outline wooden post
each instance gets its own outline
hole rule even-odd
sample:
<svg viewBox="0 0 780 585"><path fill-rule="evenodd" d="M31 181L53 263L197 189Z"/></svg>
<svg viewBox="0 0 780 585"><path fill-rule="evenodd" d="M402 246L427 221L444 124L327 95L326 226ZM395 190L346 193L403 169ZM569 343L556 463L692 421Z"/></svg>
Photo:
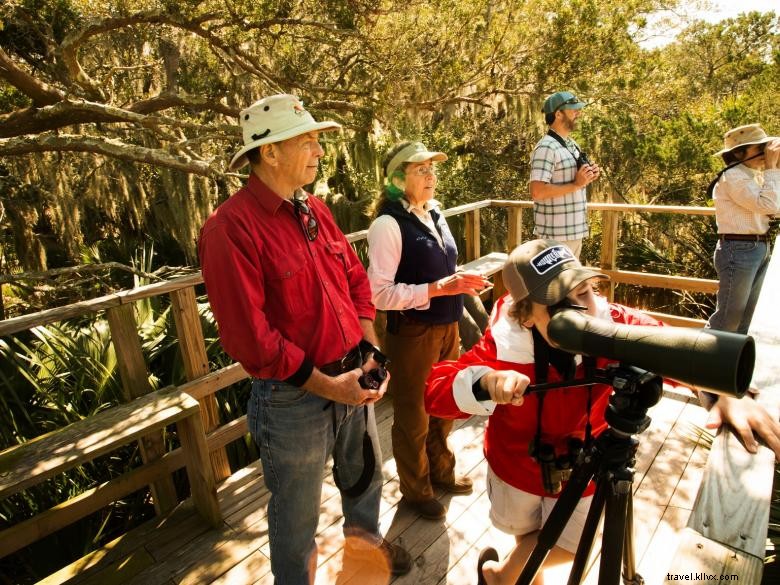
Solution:
<svg viewBox="0 0 780 585"><path fill-rule="evenodd" d="M519 207L509 207L507 210L508 231L507 240L507 247L506 252L509 253L516 247L521 244L523 239L522 234L522 229L523 209Z"/></svg>
<svg viewBox="0 0 780 585"><path fill-rule="evenodd" d="M194 286L170 292L173 314L178 336L180 350L187 380L192 381L209 373L208 357L206 351L202 328L198 312ZM200 399L200 409L204 430L209 433L221 425L216 397L211 394ZM230 476L231 472L229 463L225 449L221 448L211 454L211 463L216 481L220 482Z"/></svg>
<svg viewBox="0 0 780 585"><path fill-rule="evenodd" d="M466 256L466 262L470 262L480 257L480 210L476 209L465 214L465 230L466 248L465 252Z"/></svg>
<svg viewBox="0 0 780 585"><path fill-rule="evenodd" d="M194 505L203 518L212 526L216 528L220 526L222 519L217 497L214 477L209 463L208 446L206 441L204 427L200 416L191 416L178 422L177 427L185 459Z"/></svg>
<svg viewBox="0 0 780 585"><path fill-rule="evenodd" d="M618 239L618 212L610 211L602 211L602 237L600 259L600 268L603 270L616 270L616 263ZM614 282L610 281L606 284L607 290L601 289L609 301L614 301L614 292L615 286Z"/></svg>
<svg viewBox="0 0 780 585"><path fill-rule="evenodd" d="M106 312L121 378L124 398L126 402L153 391L149 381L149 375L137 330L137 326L132 303L109 308ZM156 512L159 515L167 512L179 504L172 477L168 476L150 485ZM146 463L159 459L165 452L165 445L162 432L143 437L139 442L142 460Z"/></svg>

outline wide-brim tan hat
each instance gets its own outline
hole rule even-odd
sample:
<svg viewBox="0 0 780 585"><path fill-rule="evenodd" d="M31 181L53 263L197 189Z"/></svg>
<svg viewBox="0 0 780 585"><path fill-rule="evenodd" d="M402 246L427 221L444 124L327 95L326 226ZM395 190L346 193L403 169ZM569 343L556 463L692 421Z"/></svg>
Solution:
<svg viewBox="0 0 780 585"><path fill-rule="evenodd" d="M265 144L278 142L314 131L327 131L340 129L341 125L333 121L316 122L297 97L289 94L278 94L261 99L240 112L239 121L243 135L244 146L238 151L229 164L229 170L234 171L248 164L246 153L251 150Z"/></svg>
<svg viewBox="0 0 780 585"><path fill-rule="evenodd" d="M766 143L778 137L768 135L758 123L735 127L724 134L724 148L716 153L715 156L721 155L737 148L741 146L745 146Z"/></svg>
<svg viewBox="0 0 780 585"><path fill-rule="evenodd" d="M515 301L519 301L527 297L531 300L542 305L551 306L563 301L569 293L583 282L592 278L609 279L607 275L592 269L583 267L568 247L554 240L545 240L539 239L526 242L514 249L510 254L502 270L503 281Z"/></svg>
<svg viewBox="0 0 780 585"><path fill-rule="evenodd" d="M387 178L391 176L396 169L404 163L418 163L430 160L441 162L448 160L448 156L445 153L436 151L429 151L423 143L419 142L413 142L408 145L395 154L388 164L385 170Z"/></svg>

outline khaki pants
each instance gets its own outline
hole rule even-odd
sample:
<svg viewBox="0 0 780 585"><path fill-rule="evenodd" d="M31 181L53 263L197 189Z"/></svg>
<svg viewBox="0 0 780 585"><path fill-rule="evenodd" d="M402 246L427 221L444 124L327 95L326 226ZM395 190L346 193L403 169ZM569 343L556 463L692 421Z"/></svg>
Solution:
<svg viewBox="0 0 780 585"><path fill-rule="evenodd" d="M431 482L451 484L454 479L455 458L447 443L447 438L454 421L430 416L425 412L424 401L425 382L435 362L458 359L459 345L458 324L433 325L417 322L401 317L398 332L394 334L388 333L386 339L386 353L391 361L389 391L393 399L394 419L392 430L392 446L399 476L401 493L409 500L414 502L432 498L433 492Z"/></svg>

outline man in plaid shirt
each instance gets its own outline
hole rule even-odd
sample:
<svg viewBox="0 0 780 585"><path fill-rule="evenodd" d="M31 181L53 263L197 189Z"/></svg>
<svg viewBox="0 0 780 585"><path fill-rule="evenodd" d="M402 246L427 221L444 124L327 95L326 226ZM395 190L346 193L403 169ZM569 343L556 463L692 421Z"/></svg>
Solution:
<svg viewBox="0 0 780 585"><path fill-rule="evenodd" d="M556 240L568 246L577 258L580 254L583 238L588 235L586 186L600 176L600 167L589 162L577 144L570 136L575 127L584 105L573 93L563 91L554 93L545 100L543 107L546 122L550 127L549 131L536 145L532 154L529 190L534 203L534 233L537 237Z"/></svg>

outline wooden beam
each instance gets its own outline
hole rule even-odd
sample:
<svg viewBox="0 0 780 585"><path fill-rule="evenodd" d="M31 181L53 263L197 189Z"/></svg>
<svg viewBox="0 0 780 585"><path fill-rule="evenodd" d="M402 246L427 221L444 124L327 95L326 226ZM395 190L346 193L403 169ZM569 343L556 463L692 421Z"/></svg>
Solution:
<svg viewBox="0 0 780 585"><path fill-rule="evenodd" d="M212 471L204 429L200 416L192 416L178 422L177 428L184 454L194 505L202 517L213 527L219 527L222 522L222 518L217 497L216 485Z"/></svg>
<svg viewBox="0 0 780 585"><path fill-rule="evenodd" d="M466 213L465 222L465 238L466 242L465 257L467 262L473 261L480 257L480 241L481 237L480 230L480 212L478 208Z"/></svg>
<svg viewBox="0 0 780 585"><path fill-rule="evenodd" d="M170 293L173 314L178 336L180 350L187 380L192 381L209 373L209 365L194 287L175 290ZM211 432L221 424L217 401L213 393L200 399L200 411L205 432ZM230 476L231 470L226 451L222 449L211 453L211 463L216 481L221 481Z"/></svg>
<svg viewBox="0 0 780 585"><path fill-rule="evenodd" d="M249 375L238 362L210 373L180 386L181 390L186 392L198 400L226 387L249 377Z"/></svg>
<svg viewBox="0 0 780 585"><path fill-rule="evenodd" d="M602 234L600 256L601 271L607 273L616 269L616 264L618 240L619 217L617 212L611 211L602 211ZM615 281L612 279L604 285L604 291L605 295L610 302L614 300Z"/></svg>
<svg viewBox="0 0 780 585"><path fill-rule="evenodd" d="M134 314L134 304L111 307L107 312L107 317L121 377L124 399L128 401L152 392L148 371L137 330L138 326ZM150 486L157 514L163 514L177 505L178 501L172 477L167 477L156 482ZM162 431L138 438L142 460L147 463L157 460L166 452Z"/></svg>
<svg viewBox="0 0 780 585"><path fill-rule="evenodd" d="M717 292L718 286L718 281L714 280L666 275L652 274L621 270L614 270L602 269L595 267L610 277L614 283L619 283L661 288L685 290L692 292L709 293L713 294Z"/></svg>
<svg viewBox="0 0 780 585"><path fill-rule="evenodd" d="M197 411L200 407L195 399L180 391L149 394L132 402L111 408L98 415L86 418L65 427L3 451L0 455L0 499L37 484L62 472L92 460L134 440L153 430L158 430Z"/></svg>
<svg viewBox="0 0 780 585"><path fill-rule="evenodd" d="M511 253L511 251L522 243L523 237L522 231L523 227L522 223L523 217L523 209L517 207L507 208L508 235L507 236L507 254Z"/></svg>
<svg viewBox="0 0 780 585"><path fill-rule="evenodd" d="M30 328L85 315L162 294L181 288L190 287L202 283L202 276L199 272L194 274L163 282L115 293L92 299L9 319L0 322L0 337L13 334Z"/></svg>

